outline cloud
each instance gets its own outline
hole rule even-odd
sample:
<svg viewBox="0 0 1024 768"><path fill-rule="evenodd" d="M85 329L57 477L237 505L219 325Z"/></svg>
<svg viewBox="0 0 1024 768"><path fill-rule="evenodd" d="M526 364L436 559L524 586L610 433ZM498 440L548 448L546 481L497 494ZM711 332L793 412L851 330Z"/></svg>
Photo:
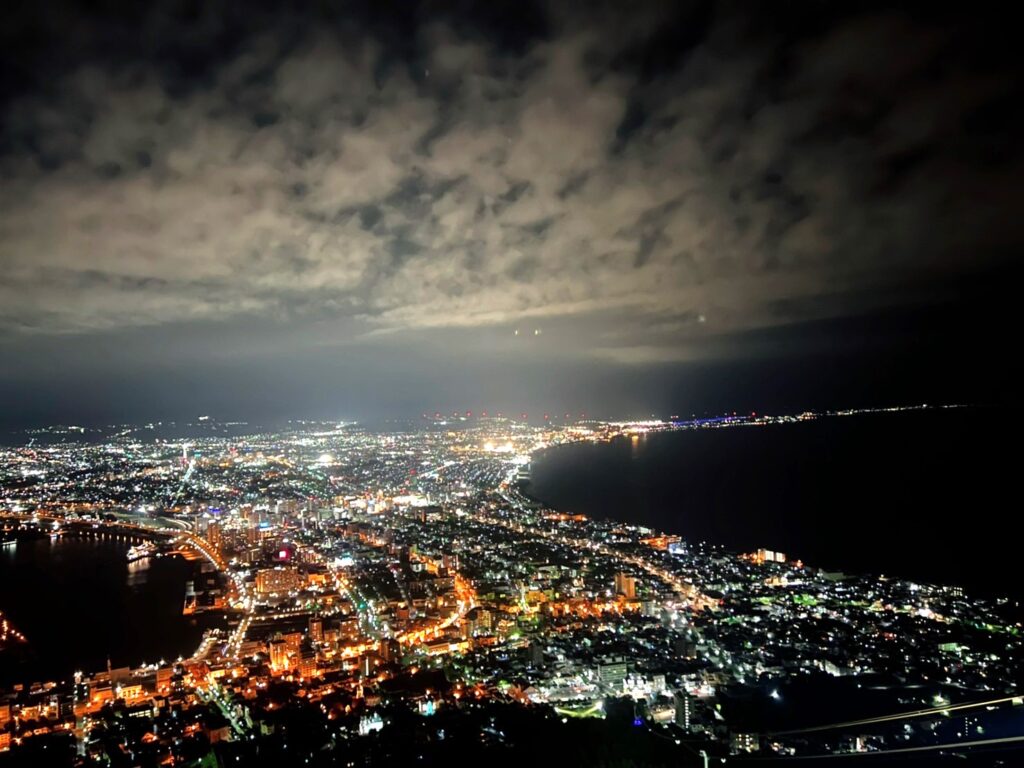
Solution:
<svg viewBox="0 0 1024 768"><path fill-rule="evenodd" d="M895 288L969 272L1021 242L1020 225L1009 223L1021 154L980 163L985 137L964 127L976 119L998 132L1010 118L997 108L1020 84L997 68L974 64L950 28L891 15L832 19L814 36L748 28L726 9L711 21L703 13L677 52L657 56L666 12L654 6L625 23L614 9L586 15L550 8L543 33L508 41L444 17L415 25L399 46L367 22L364 34L326 33L323 23L241 30L241 42L207 58L203 75L185 76L162 58L132 52L130 67L85 54L58 75L59 87L19 93L5 107L0 206L0 323L10 333L63 333L252 317L343 322L350 339L439 328L483 328L536 320L574 324L579 334L566 353L627 362L688 359L706 341L796 321L865 311L877 295L896 303L918 298ZM210 44L221 39L220 26L207 19Z"/></svg>

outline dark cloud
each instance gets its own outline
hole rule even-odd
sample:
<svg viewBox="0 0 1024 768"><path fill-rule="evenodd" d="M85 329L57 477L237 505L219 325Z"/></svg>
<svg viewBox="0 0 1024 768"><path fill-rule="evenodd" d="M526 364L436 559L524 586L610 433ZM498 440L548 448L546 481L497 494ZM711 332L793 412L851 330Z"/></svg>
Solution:
<svg viewBox="0 0 1024 768"><path fill-rule="evenodd" d="M398 356L429 334L505 334L520 325L573 329L553 358L567 365L649 365L755 354L757 334L956 299L964 277L1003 268L1024 240L1020 203L1022 78L1011 57L1016 46L994 13L948 14L942 9L822 4L421 3L320 5L315 12L267 5L158 2L88 12L73 4L45 3L13 9L3 31L0 142L0 330L10 351L57 333L92 339L135 329L181 329L177 344L199 348L194 329L270 321L284 330L263 336L259 355L283 354L282 342L365 351L383 343ZM528 360L550 361L537 345Z"/></svg>

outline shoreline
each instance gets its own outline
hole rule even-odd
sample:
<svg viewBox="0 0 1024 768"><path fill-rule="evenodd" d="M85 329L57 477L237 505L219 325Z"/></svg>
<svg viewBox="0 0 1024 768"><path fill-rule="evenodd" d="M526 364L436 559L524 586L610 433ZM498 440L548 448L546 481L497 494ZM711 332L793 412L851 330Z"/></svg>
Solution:
<svg viewBox="0 0 1024 768"><path fill-rule="evenodd" d="M40 649L31 632L26 632L26 643L0 651L0 692L10 692L20 686L28 687L37 683L48 684L66 684L77 670L89 675L99 674L105 669L99 650L95 651L95 663L83 661L65 661L66 655L57 656L59 664L43 663L48 653L53 656L52 649ZM201 633L194 642L183 636L176 656L187 658L203 643L203 638L208 631L225 625L227 612L210 612L188 616L183 613L174 613L173 619ZM139 569L138 563L131 563L124 557L132 543L132 539L126 538L122 541L113 534L95 534L91 536L82 530L64 534L54 542L60 544L64 540L85 541L96 540L98 544L123 545L124 550L109 556L125 561L127 569L123 576L124 583L130 591L135 592L131 582L133 569ZM136 648L108 649L105 653L114 668L141 668L160 656L160 652ZM42 532L28 529L16 530L9 533L16 536L19 546L39 543L50 537ZM145 616L132 615L135 611L125 614L119 613L116 620L123 626L122 635L133 636L135 627L146 620ZM196 563L178 555L171 555L157 560L175 560L189 568L188 573L183 575L180 590L184 596L186 584L194 574ZM156 640L169 634L192 634L180 626L172 628L166 626L151 639ZM68 627L48 626L42 632L64 634L70 631ZM113 565L115 560L103 558L105 566ZM163 656L170 658L171 651L165 651ZM0 606L0 610L6 614L6 606ZM18 629L24 631L26 627L18 625ZM97 596L98 602L104 598Z"/></svg>
<svg viewBox="0 0 1024 768"><path fill-rule="evenodd" d="M611 436L595 439L587 437L545 445L530 453L531 478L514 484L518 493L540 508L563 514L582 515L594 521L609 522L650 529L662 535L677 536L690 546L699 545L735 556L764 546L764 542L752 541L746 546L738 546L706 536L702 537L665 525L664 521L628 519L612 514L595 514L586 503L567 506L542 497L531 472L535 464L548 460L557 453L557 449L572 447L580 448L587 443L611 449L616 442L631 439L626 431ZM800 548L783 543L781 547L786 553L807 562L809 566L825 572L840 573L847 577L866 577L940 586L958 586L979 597L1024 605L1024 596L1001 589L999 579L993 575L988 584L973 580L967 581L914 571L914 566L902 570L896 562L890 567L846 563L831 565L822 557L802 552ZM702 429L726 429L757 426L785 427L799 425L820 425L841 416L879 416L894 413L916 413L976 410L981 419L991 414L990 407L970 405L944 405L829 412L810 416L764 416L756 423L740 418L725 424L695 424L691 422L668 424L646 431L640 438L695 432ZM884 550L875 550L876 556L884 556ZM641 509L641 516L650 511Z"/></svg>

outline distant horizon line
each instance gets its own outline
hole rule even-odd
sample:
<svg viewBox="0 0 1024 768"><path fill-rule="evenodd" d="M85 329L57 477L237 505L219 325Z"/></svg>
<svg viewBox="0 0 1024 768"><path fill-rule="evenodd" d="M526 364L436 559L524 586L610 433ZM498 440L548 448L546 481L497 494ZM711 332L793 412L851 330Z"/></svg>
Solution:
<svg viewBox="0 0 1024 768"><path fill-rule="evenodd" d="M417 416L372 417L359 419L341 418L300 418L274 419L262 421L239 419L222 420L214 415L203 414L184 419L160 419L84 424L57 423L3 429L9 434L53 433L56 429L83 434L113 429L152 429L165 426L201 427L205 425L215 425L225 427L250 427L258 429L289 426L314 425L359 426L399 423L427 423L435 425L453 425L477 423L483 420L501 420L538 426L591 422L609 424L625 424L656 421L667 424L719 419L799 416L805 414L820 416L969 408L984 408L999 407L996 403L971 402L923 403L896 405L773 410L738 411L691 413L686 416L678 413L662 416L652 413L642 416L595 416L582 411L578 414L545 412L540 416L530 416L529 412L481 411L421 413Z"/></svg>

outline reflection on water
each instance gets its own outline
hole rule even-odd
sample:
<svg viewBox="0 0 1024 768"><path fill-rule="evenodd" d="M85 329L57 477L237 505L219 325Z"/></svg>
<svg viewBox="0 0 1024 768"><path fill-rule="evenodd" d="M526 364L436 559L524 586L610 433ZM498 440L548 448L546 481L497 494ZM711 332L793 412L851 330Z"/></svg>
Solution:
<svg viewBox="0 0 1024 768"><path fill-rule="evenodd" d="M742 552L762 547L786 553L811 565L851 572L885 573L963 585L992 595L1020 594L1016 538L1004 535L1006 499L1015 497L1014 479L1019 473L1014 449L1007 447L1024 424L1020 411L964 408L831 418L796 424L648 434L604 443L582 442L546 450L532 462L529 493L557 509L650 526L696 541L706 541Z"/></svg>
<svg viewBox="0 0 1024 768"><path fill-rule="evenodd" d="M135 587L144 585L147 581L150 562L148 557L128 562L128 567L127 582L130 586Z"/></svg>
<svg viewBox="0 0 1024 768"><path fill-rule="evenodd" d="M0 561L0 608L25 635L29 645L22 659L0 654L0 685L65 677L76 669L99 670L106 666L108 655L114 667L191 654L198 645L205 628L222 622L222 618L206 614L191 620L181 615L185 585L197 565L172 556L127 563L128 544L122 540L65 536L58 539L21 537L15 548L4 548Z"/></svg>

